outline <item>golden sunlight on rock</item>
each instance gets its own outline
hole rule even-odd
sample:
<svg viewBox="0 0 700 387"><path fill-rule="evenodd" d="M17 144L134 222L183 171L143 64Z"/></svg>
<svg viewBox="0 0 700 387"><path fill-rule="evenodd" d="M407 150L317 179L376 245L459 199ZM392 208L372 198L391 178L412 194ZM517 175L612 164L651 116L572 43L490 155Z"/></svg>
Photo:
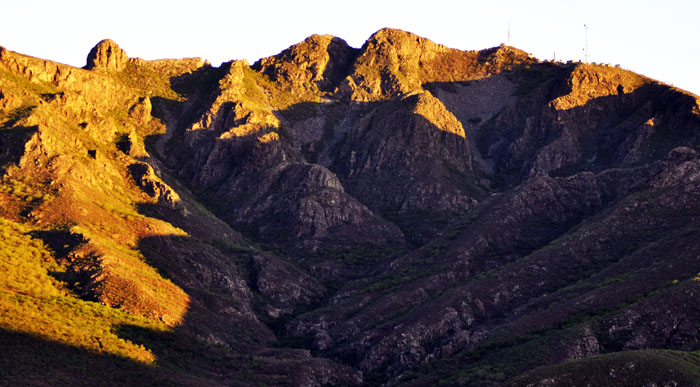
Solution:
<svg viewBox="0 0 700 387"><path fill-rule="evenodd" d="M261 143L266 144L274 141L278 141L279 139L279 135L275 132L269 132L262 136L258 137L258 141Z"/></svg>
<svg viewBox="0 0 700 387"><path fill-rule="evenodd" d="M413 112L422 116L434 125L437 129L454 134L465 139L465 132L463 126L451 112L447 110L440 100L432 96L432 94L428 92L423 92L418 94L418 99Z"/></svg>
<svg viewBox="0 0 700 387"><path fill-rule="evenodd" d="M359 49L334 36L316 35L255 63L235 59L215 66L198 58L155 60L131 59L114 41L103 40L89 52L87 68L77 68L0 49L0 385L345 386L449 386L699 385L700 313L700 116L697 96L631 72L609 66L541 60L507 44L472 52L450 48L405 31L387 28L376 32Z"/></svg>

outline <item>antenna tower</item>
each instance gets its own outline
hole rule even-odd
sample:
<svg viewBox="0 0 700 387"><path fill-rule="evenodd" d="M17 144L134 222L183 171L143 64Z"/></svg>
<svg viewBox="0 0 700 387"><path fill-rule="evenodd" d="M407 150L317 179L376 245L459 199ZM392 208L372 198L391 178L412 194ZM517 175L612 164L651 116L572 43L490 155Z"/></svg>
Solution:
<svg viewBox="0 0 700 387"><path fill-rule="evenodd" d="M508 24L507 41L507 45L510 45L511 31L511 23L509 20Z"/></svg>
<svg viewBox="0 0 700 387"><path fill-rule="evenodd" d="M584 25L585 33L585 39L584 58L584 62L588 64L588 27L585 23Z"/></svg>

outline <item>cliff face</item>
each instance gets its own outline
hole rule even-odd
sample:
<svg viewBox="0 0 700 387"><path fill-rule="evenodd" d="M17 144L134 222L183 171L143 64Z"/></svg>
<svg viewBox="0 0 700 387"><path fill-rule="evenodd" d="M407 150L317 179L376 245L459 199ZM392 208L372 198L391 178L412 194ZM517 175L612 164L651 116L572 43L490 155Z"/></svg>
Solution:
<svg viewBox="0 0 700 387"><path fill-rule="evenodd" d="M199 59L147 61L129 57L116 43L105 39L89 53L85 70L0 50L0 213L3 229L2 264L8 274L0 285L5 368L24 364L8 380L63 380L71 384L107 384L111 370L122 369L126 379L170 384L275 385L433 385L441 381L454 385L569 385L572 379L607 385L697 383L700 375L693 366L699 345L697 304L698 251L700 111L697 97L625 70L592 64L543 62L507 45L472 53L451 49L404 31L383 28L356 50L337 37L317 35L252 65L236 60L215 68ZM37 371L55 352L102 370L85 378L71 361L47 374Z"/></svg>

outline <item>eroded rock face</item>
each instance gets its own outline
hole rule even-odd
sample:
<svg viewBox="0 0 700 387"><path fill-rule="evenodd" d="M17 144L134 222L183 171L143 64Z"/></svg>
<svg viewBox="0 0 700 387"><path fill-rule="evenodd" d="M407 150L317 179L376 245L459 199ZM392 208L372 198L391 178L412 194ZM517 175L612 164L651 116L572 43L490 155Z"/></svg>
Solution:
<svg viewBox="0 0 700 387"><path fill-rule="evenodd" d="M253 65L254 69L269 76L271 80L291 88L290 92L299 92L304 93L314 90L309 87L315 87L322 91L332 91L340 80L344 77L356 55L357 50L353 49L342 39L328 35L313 35L301 43L294 45L275 56L261 59Z"/></svg>
<svg viewBox="0 0 700 387"><path fill-rule="evenodd" d="M164 204L172 208L181 208L182 204L179 195L160 179L156 176L152 167L145 163L135 163L128 166L128 168L135 182L141 189L145 193L154 199L159 203Z"/></svg>
<svg viewBox="0 0 700 387"><path fill-rule="evenodd" d="M541 261L523 258L541 246L546 245L566 227L587 214L593 214L649 176L639 172L623 177L583 173L569 179L540 178L531 180L517 189L481 205L483 223L475 222L459 237L440 239L425 246L426 253L414 258L420 270L430 272L423 262L429 259L433 265L451 267L437 274L426 275L392 291L391 296L368 301L366 294L358 293L322 312L310 315L289 325L289 334L316 337L324 333L333 344L323 343L324 347L338 347L343 356L355 356L364 372L398 375L426 360L450 356L489 338L488 321L504 313L525 314L520 308L531 299L568 281L549 276L549 270L555 267L557 272L564 273L573 262L558 262L558 252L551 255L544 253ZM465 278L473 278L475 274L509 263L513 262L491 279L484 279L462 286L455 285ZM337 318L348 307L347 303L362 306L362 311L352 313L352 318ZM410 266L409 259L392 263L392 272L406 272ZM446 243L450 245L437 257L429 257L427 252ZM391 324L383 323L399 310L405 313ZM611 179L625 183L610 190L606 188ZM507 254L496 252L504 246L512 246ZM573 269L569 275L576 276L581 270ZM588 262L583 265L600 265L602 262ZM583 250L591 250L592 246L584 244Z"/></svg>
<svg viewBox="0 0 700 387"><path fill-rule="evenodd" d="M550 364L604 353L609 340L595 323L568 328L568 318L610 307L602 289L620 283L614 302L630 299L639 290L624 278L650 278L627 272L636 258L652 273L663 269L652 264L645 249L657 238L637 239L656 230L666 237L677 222L657 222L655 212L681 213L692 206L696 171L697 115L689 112L682 121L675 116L678 111L693 111L696 101L641 76L611 67L582 64L543 63L507 45L474 53L450 49L403 31L385 29L374 34L358 52L331 37L313 37L249 68L243 63L231 63L209 94L198 99L206 104L182 137L192 155L180 175L206 186L227 202L216 214L285 253L293 263L257 258L255 284L268 301L268 316L283 315L301 304L325 306L290 321L282 330L285 335L310 343L312 350L337 356L369 375L394 382L427 361L461 355L500 340L515 340L536 330L565 325L564 333L540 345L548 351L538 364ZM357 258L358 246L406 249L405 238L413 248L408 254L382 254L379 259ZM666 206L662 191L683 185L680 207ZM310 281L349 281L337 290L328 285L324 294ZM279 91L296 90L296 102L279 98ZM635 242L611 248L610 235ZM651 205L640 202L636 196L658 198ZM647 281L644 290L661 286L661 281ZM346 260L359 260L364 267L350 265ZM685 257L667 258L679 264Z"/></svg>
<svg viewBox="0 0 700 387"><path fill-rule="evenodd" d="M257 254L253 258L255 277L255 285L258 291L272 302L267 311L270 317L276 318L283 314L293 313L295 307L312 305L320 302L326 294L326 289L313 278L301 270L288 263L269 255Z"/></svg>
<svg viewBox="0 0 700 387"><path fill-rule="evenodd" d="M403 245L402 233L392 224L378 218L368 208L346 193L337 177L327 169L317 165L301 164L293 164L284 162L263 170L258 169L242 170L222 185L219 192L230 200L230 205L225 216L233 222L247 229L251 229L262 239L274 244L285 245L289 248L298 248L316 250L323 246L349 246L366 243L377 245ZM246 183L256 175L257 184L253 186Z"/></svg>
<svg viewBox="0 0 700 387"><path fill-rule="evenodd" d="M507 46L481 51L463 51L449 48L408 32L395 29L386 28L378 31L369 38L362 48L362 52L355 62L350 73L337 88L336 97L364 102L399 97L421 89L424 85L432 83L468 81L510 70L527 63L535 62L525 53Z"/></svg>
<svg viewBox="0 0 700 387"><path fill-rule="evenodd" d="M478 130L477 138L480 153L484 160L494 168L494 172L523 178L544 175L565 176L581 171L598 171L614 166L632 166L660 159L680 143L672 141L654 142L662 131L672 137L695 134L678 124L673 116L680 106L691 106L695 104L692 98L664 88L647 78L615 68L577 64L552 66L548 64L537 70L552 77L539 86L528 85L527 93L516 102L506 107ZM666 106L662 109L655 109L656 103L652 102L657 97L662 98Z"/></svg>
<svg viewBox="0 0 700 387"><path fill-rule="evenodd" d="M256 64L236 60L215 68L197 59L150 61L132 60L112 41L102 41L89 54L87 71L0 50L0 66L13 77L0 77L0 138L2 166L0 215L51 234L58 227L74 227L85 235L84 247L60 258L82 277L68 286L109 306L171 328L163 339L188 344L182 349L153 354L210 384L358 385L365 384L409 385L523 383L567 385L588 376L591 385L636 385L697 379L679 351L666 356L657 350L694 351L700 349L698 302L700 191L700 110L697 97L618 68L577 63L542 62L508 45L469 53L445 47L404 31L383 28L357 50L336 37L316 35ZM655 378L653 365L672 377ZM204 345L206 356L188 354ZM605 368L604 378L589 371Z"/></svg>
<svg viewBox="0 0 700 387"><path fill-rule="evenodd" d="M139 101L132 106L129 110L129 116L133 119L142 124L147 124L151 118L152 108L152 104L150 98L146 97L144 98L139 98Z"/></svg>
<svg viewBox="0 0 700 387"><path fill-rule="evenodd" d="M124 69L129 61L129 58L123 50L112 40L106 39L98 43L90 52L87 58L87 63L85 68L90 70L113 71L119 71Z"/></svg>
<svg viewBox="0 0 700 387"><path fill-rule="evenodd" d="M379 105L356 124L348 133L339 158L337 167L353 194L364 199L369 206L379 211L442 210L464 211L476 202L470 192L461 191L458 186L450 183L452 179L468 179L467 174L472 171L471 155L462 125L441 103L429 93L419 93L397 101Z"/></svg>

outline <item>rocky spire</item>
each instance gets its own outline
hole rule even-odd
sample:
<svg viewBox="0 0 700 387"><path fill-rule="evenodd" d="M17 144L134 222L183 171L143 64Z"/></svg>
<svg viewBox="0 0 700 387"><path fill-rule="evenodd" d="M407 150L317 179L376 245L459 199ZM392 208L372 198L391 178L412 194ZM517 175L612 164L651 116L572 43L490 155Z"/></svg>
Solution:
<svg viewBox="0 0 700 387"><path fill-rule="evenodd" d="M129 59L124 50L119 47L113 40L106 39L99 42L90 52L87 58L87 63L85 68L91 70L120 71L125 67L129 60Z"/></svg>

